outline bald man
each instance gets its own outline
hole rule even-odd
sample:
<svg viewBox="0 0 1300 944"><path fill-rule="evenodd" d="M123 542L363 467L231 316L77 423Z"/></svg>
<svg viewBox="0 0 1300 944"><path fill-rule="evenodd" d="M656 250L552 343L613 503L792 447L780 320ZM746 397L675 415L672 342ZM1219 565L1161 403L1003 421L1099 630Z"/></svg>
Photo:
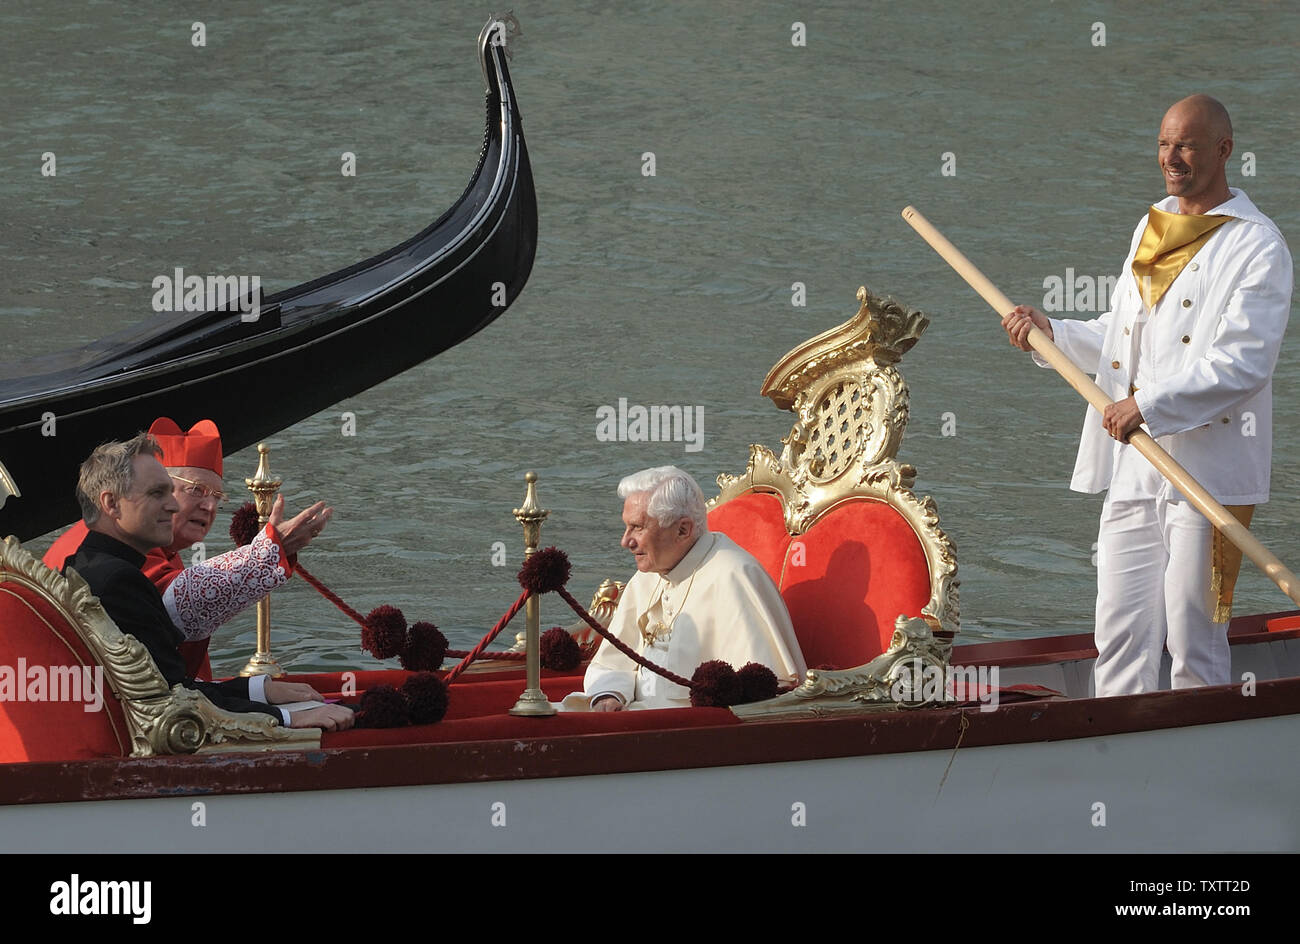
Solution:
<svg viewBox="0 0 1300 944"><path fill-rule="evenodd" d="M1227 186L1226 164L1233 151L1232 125L1224 105L1206 95L1193 95L1169 107L1158 130L1157 159L1168 195L1138 223L1108 312L1091 321L1050 319L1031 306L1018 306L1002 321L1012 344L1028 352L1027 333L1036 324L1082 369L1096 371L1098 383L1114 402L1103 413L1088 409L1071 488L1088 494L1107 490L1099 531L1095 687L1099 697L1156 690L1163 647L1170 651L1172 688L1229 683L1231 668L1226 629L1240 554L1126 441L1141 426L1221 503L1248 525L1254 505L1268 500L1271 458L1271 378L1290 311L1293 265L1282 233L1240 190Z"/></svg>

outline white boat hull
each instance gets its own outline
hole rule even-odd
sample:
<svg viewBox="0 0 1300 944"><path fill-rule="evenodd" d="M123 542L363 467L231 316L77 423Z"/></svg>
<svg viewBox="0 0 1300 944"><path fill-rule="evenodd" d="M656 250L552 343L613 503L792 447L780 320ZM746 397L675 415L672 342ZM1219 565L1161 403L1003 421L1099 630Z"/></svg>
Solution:
<svg viewBox="0 0 1300 944"><path fill-rule="evenodd" d="M1069 740L754 765L478 783L0 806L0 852L237 852L273 848L306 852L828 852L1135 852L1294 851L1300 848L1300 810L1290 794L1300 774L1300 718L1290 715Z"/></svg>

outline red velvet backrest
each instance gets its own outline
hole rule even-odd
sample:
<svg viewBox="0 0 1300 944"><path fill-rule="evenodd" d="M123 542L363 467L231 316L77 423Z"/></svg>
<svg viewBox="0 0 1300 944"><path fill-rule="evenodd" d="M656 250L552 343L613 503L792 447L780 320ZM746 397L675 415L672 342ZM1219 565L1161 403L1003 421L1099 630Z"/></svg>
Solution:
<svg viewBox="0 0 1300 944"><path fill-rule="evenodd" d="M26 585L0 581L0 687L0 762L44 761L124 756L130 753L128 729L121 706L102 672L94 672L97 663L76 631L47 599ZM87 666L100 694L99 708L93 711L98 698L84 688ZM78 675L74 684L69 672L55 672L56 667L71 667Z"/></svg>
<svg viewBox="0 0 1300 944"><path fill-rule="evenodd" d="M780 589L789 609L808 667L846 668L864 664L888 648L898 615L918 616L931 598L930 572L923 546L909 523L895 508L879 500L851 499L824 513L807 533L795 539L788 550Z"/></svg>
<svg viewBox="0 0 1300 944"><path fill-rule="evenodd" d="M708 515L709 529L725 534L756 558L776 584L780 586L786 554L792 540L785 527L782 502L775 494L749 491L716 507Z"/></svg>
<svg viewBox="0 0 1300 944"><path fill-rule="evenodd" d="M898 615L918 616L931 597L930 571L922 544L906 518L886 502L865 498L850 499L825 512L804 535L793 537L786 532L780 498L770 493L749 492L719 505L709 514L709 528L725 533L757 558L780 588L808 667L848 668L866 663L888 647Z"/></svg>

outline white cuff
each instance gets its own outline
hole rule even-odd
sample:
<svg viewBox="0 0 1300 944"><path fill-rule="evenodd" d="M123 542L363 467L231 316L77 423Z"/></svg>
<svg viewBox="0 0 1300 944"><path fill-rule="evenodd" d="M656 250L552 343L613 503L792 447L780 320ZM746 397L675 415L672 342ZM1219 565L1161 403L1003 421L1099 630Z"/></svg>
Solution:
<svg viewBox="0 0 1300 944"><path fill-rule="evenodd" d="M265 694L265 686L268 676L264 675L254 675L249 678L248 692L250 700L268 704L268 699Z"/></svg>
<svg viewBox="0 0 1300 944"><path fill-rule="evenodd" d="M1054 369L1050 363L1040 354L1035 350L1030 350L1031 358L1036 365L1041 368ZM1049 339L1055 344L1055 338L1059 336L1057 328L1060 320L1049 317L1049 324L1052 331L1052 335Z"/></svg>

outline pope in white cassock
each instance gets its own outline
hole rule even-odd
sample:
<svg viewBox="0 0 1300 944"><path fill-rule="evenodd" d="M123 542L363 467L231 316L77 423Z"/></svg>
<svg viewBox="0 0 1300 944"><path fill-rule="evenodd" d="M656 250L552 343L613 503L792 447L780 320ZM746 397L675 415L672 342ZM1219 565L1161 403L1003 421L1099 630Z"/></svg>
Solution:
<svg viewBox="0 0 1300 944"><path fill-rule="evenodd" d="M616 638L661 667L689 679L701 663L720 658L738 669L753 661L769 667L783 685L799 681L807 670L785 604L775 584L757 561L725 535L708 531L703 493L692 477L675 467L665 465L623 478L617 493L624 500L622 545L634 554L638 571L625 586L609 628ZM690 707L690 690L637 665L604 641L586 672L583 692L573 693L561 703L566 710L615 711L628 708Z"/></svg>

